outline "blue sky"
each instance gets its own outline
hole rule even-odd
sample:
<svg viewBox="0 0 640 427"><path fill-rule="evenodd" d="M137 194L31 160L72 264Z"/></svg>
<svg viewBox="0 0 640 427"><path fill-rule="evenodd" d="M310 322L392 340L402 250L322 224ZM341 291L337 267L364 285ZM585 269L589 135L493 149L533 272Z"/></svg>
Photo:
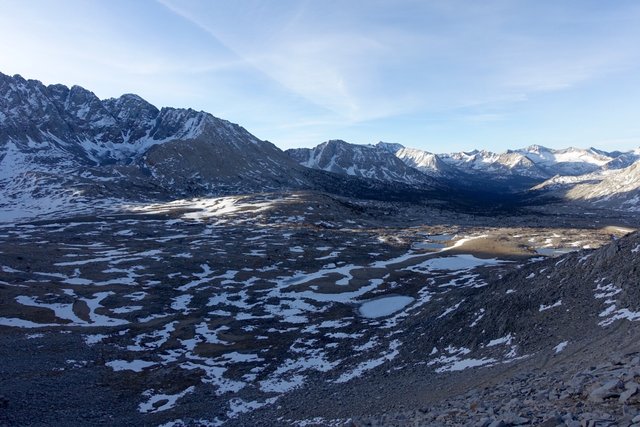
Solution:
<svg viewBox="0 0 640 427"><path fill-rule="evenodd" d="M157 106L193 107L240 124L259 137L284 148L312 146L329 139L344 139L353 143L397 142L436 153L481 148L497 151L537 144L553 147L571 146L628 149L640 146L640 2L588 0L490 0L486 1L426 0L229 0L0 0L0 38L3 42L0 71L50 83L79 84L106 98L136 92Z"/></svg>

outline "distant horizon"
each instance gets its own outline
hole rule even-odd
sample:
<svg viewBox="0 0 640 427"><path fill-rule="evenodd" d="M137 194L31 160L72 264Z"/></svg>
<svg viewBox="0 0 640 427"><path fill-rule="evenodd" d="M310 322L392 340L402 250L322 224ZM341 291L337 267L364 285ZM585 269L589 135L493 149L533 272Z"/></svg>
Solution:
<svg viewBox="0 0 640 427"><path fill-rule="evenodd" d="M572 148L585 150L594 149L602 151L611 152L619 151L626 152L640 150L640 141L637 146L633 146L629 148L619 148L613 147L606 149L600 147L590 146L567 146L553 147L542 144L531 144L524 146L512 146L499 151L493 150L483 147L477 147L453 151L430 151L423 148L407 145L398 142L379 140L372 142L353 142L343 138L335 137L306 146L282 147L275 141L262 138L250 130L242 123L231 122L243 127L252 134L260 139L271 142L283 151L290 149L305 148L314 148L326 142L333 141L343 141L350 144L365 146L374 146L379 143L398 144L406 148L414 149L418 149L435 154L469 153L475 151L483 151L492 152L498 154L509 151L524 150L533 146L538 146L549 149L556 150L563 150ZM74 86L79 86L93 93L102 101L110 99L118 98L125 95L134 95L139 97L148 102L158 109L165 108L174 108L195 109L188 106L180 107L169 105L163 105L159 106L154 104L138 94L133 92L121 93L120 95L105 97L101 97L89 88L76 84L68 84L57 82L45 82L39 79L17 73L7 73L0 69L0 73L12 77L20 77L26 80L31 80L38 81L46 86L60 84L70 88ZM227 118L217 116L213 113L205 110L197 110L199 111L210 114L217 118L229 121Z"/></svg>
<svg viewBox="0 0 640 427"><path fill-rule="evenodd" d="M414 149L418 149L435 154L468 153L475 151L486 151L498 154L509 151L522 150L535 146L556 150L561 150L573 148L586 150L593 149L609 152L621 151L622 152L628 152L636 150L640 150L640 142L635 146L628 148L613 147L605 149L600 147L592 146L579 146L573 145L567 146L553 147L542 144L531 144L524 146L512 146L498 151L489 149L485 147L477 147L453 151L430 151L423 148L407 145L398 142L379 140L371 142L353 142L343 138L335 137L306 146L281 147L276 141L262 138L253 132L242 123L238 123L232 122L244 128L258 138L272 143L282 150L302 148L314 148L326 142L337 140L343 141L352 144L364 146L374 146L379 143L399 144L406 148ZM182 107L167 105L157 106L135 92L127 92L119 95L107 97L101 97L96 94L101 101L113 98L118 98L125 95L134 95L140 97L153 105L158 109L165 108L193 108L188 106ZM70 88L75 84L67 84L56 82L45 82L36 78L25 76L19 73L11 74L0 70L0 74L7 75L11 77L19 76L26 80L34 80L39 81L46 86L58 84L62 84ZM231 121L224 117L219 117L208 111L202 110L198 110L212 115L221 119ZM91 89L81 86L85 89L95 94Z"/></svg>
<svg viewBox="0 0 640 427"><path fill-rule="evenodd" d="M203 110L243 126L262 139L272 141L281 148L310 147L336 137L359 145L384 140L432 152L469 151L480 147L495 152L537 144L549 147L597 147L605 151L634 149L640 145L640 54L636 42L640 37L640 4L631 0L609 3L592 0L553 2L489 0L481 3L459 0L351 2L336 1L248 0L217 2L202 0L109 0L25 1L1 0L0 34L7 42L0 60L0 70L50 83L76 84L89 89L102 98L116 97L123 93L135 93L154 104Z"/></svg>
<svg viewBox="0 0 640 427"><path fill-rule="evenodd" d="M0 59L0 70L51 84L80 85L103 99L133 92L155 105L199 109L243 126L262 139L271 141L283 149L313 146L336 137L358 145L389 141L435 153L483 150L498 152L536 144L551 148L594 147L605 151L634 149L640 146L640 52L634 42L640 38L640 5L630 0L607 4L593 0L556 3L494 0L481 3L459 0L418 2L407 0L369 2L269 0L240 0L234 3L193 0L93 1L1 0L0 33L8 42Z"/></svg>

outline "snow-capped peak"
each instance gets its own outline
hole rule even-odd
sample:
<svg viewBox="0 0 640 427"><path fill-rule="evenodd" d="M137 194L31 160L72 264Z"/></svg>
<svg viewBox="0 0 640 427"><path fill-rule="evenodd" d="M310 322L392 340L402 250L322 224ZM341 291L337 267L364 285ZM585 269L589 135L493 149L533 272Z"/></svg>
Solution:
<svg viewBox="0 0 640 427"><path fill-rule="evenodd" d="M410 184L419 184L427 182L431 179L417 170L404 164L403 161L387 150L388 145L380 146L350 144L341 140L329 140L311 149L303 148L299 149L287 150L288 154L302 165L309 168L319 169L338 174L356 176L384 181L392 181Z"/></svg>
<svg viewBox="0 0 640 427"><path fill-rule="evenodd" d="M419 170L430 175L440 175L451 171L451 168L442 161L436 154L417 149L407 148L402 148L395 153L396 156L409 166Z"/></svg>

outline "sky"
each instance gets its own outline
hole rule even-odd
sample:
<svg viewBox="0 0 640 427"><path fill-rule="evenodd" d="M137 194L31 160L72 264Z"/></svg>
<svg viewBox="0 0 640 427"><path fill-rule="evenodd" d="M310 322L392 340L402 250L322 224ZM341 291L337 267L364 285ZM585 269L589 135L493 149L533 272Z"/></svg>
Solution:
<svg viewBox="0 0 640 427"><path fill-rule="evenodd" d="M633 0L465 0L0 0L0 72L44 82L84 86L103 99L134 92L157 106L190 107L238 123L261 139L269 140L281 148L311 147L332 138L362 144L386 141L438 153L477 149L497 151L537 144L554 148L594 146L603 149L630 149L640 147L640 2Z"/></svg>

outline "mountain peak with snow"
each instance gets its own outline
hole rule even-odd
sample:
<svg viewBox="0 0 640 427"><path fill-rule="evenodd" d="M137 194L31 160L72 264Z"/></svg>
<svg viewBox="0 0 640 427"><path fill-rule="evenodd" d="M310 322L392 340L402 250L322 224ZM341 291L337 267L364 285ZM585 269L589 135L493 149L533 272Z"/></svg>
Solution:
<svg viewBox="0 0 640 427"><path fill-rule="evenodd" d="M290 149L285 152L302 165L308 168L317 169L342 175L355 176L382 181L388 181L419 185L430 182L431 178L415 169L408 166L391 152L389 150L390 145L365 145L351 144L341 140L329 140L313 148Z"/></svg>
<svg viewBox="0 0 640 427"><path fill-rule="evenodd" d="M442 176L453 173L454 169L448 165L436 154L417 149L407 148L403 148L394 153L396 156L409 166L414 168L426 174L433 176Z"/></svg>
<svg viewBox="0 0 640 427"><path fill-rule="evenodd" d="M0 73L0 160L3 170L0 186L7 194L36 193L42 188L73 189L82 184L96 189L98 185L116 187L115 182L135 182L137 187L184 194L222 194L283 188L321 188L325 184L333 188L341 187L337 183L372 180L389 183L398 189L398 183L420 189L450 187L506 189L510 191L523 191L554 177L553 185L563 182L578 183L581 179L566 179L562 177L599 176L626 170L640 160L640 148L626 152L576 148L552 149L539 145L497 153L478 149L464 152L439 154L382 141L369 145L357 145L338 139L326 141L311 149L291 149L285 153L269 142L258 139L242 127L202 111L169 107L157 108L139 96L131 93L101 101L92 91L76 85L70 87L60 84L45 85L38 81ZM610 180L612 186L621 184L624 178Z"/></svg>

